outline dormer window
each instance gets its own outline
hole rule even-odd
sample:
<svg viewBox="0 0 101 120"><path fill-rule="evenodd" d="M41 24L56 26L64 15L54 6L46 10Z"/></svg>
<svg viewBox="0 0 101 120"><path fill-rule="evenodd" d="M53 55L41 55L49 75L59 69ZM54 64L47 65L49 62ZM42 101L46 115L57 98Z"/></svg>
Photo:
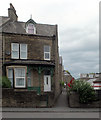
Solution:
<svg viewBox="0 0 101 120"><path fill-rule="evenodd" d="M30 34L34 34L34 25L30 23L29 25L28 23L28 33Z"/></svg>
<svg viewBox="0 0 101 120"><path fill-rule="evenodd" d="M31 19L27 21L26 24L26 32L29 34L36 34L36 28L35 24L37 24Z"/></svg>

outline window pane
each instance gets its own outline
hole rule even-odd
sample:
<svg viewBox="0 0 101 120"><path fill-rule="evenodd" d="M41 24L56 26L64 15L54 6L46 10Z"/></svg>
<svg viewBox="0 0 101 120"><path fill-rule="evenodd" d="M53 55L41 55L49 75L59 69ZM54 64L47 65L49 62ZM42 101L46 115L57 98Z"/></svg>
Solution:
<svg viewBox="0 0 101 120"><path fill-rule="evenodd" d="M16 78L16 86L24 86L24 78Z"/></svg>
<svg viewBox="0 0 101 120"><path fill-rule="evenodd" d="M13 78L7 78L10 80L11 84L12 88L13 86Z"/></svg>
<svg viewBox="0 0 101 120"><path fill-rule="evenodd" d="M25 44L20 44L20 50L22 51L26 51L27 49L27 45Z"/></svg>
<svg viewBox="0 0 101 120"><path fill-rule="evenodd" d="M20 58L23 59L27 59L27 44L21 44L20 47Z"/></svg>
<svg viewBox="0 0 101 120"><path fill-rule="evenodd" d="M19 51L19 44L15 43L12 43L12 50L15 51Z"/></svg>
<svg viewBox="0 0 101 120"><path fill-rule="evenodd" d="M15 87L25 87L25 68L15 68L15 83L16 83Z"/></svg>
<svg viewBox="0 0 101 120"><path fill-rule="evenodd" d="M34 29L28 29L28 33L30 34L34 34Z"/></svg>
<svg viewBox="0 0 101 120"><path fill-rule="evenodd" d="M23 59L27 59L27 55L26 52L21 52L20 54L20 58Z"/></svg>
<svg viewBox="0 0 101 120"><path fill-rule="evenodd" d="M11 82L11 86L13 86L13 69L8 69L8 78Z"/></svg>
<svg viewBox="0 0 101 120"><path fill-rule="evenodd" d="M8 69L8 76L9 78L13 78L13 69Z"/></svg>
<svg viewBox="0 0 101 120"><path fill-rule="evenodd" d="M30 34L34 34L34 25L33 24L29 24L28 27L28 33Z"/></svg>
<svg viewBox="0 0 101 120"><path fill-rule="evenodd" d="M19 52L17 51L12 51L12 58L19 58Z"/></svg>
<svg viewBox="0 0 101 120"><path fill-rule="evenodd" d="M45 53L45 59L49 59L50 58L49 53Z"/></svg>
<svg viewBox="0 0 101 120"><path fill-rule="evenodd" d="M50 46L44 46L44 52L50 52Z"/></svg>
<svg viewBox="0 0 101 120"><path fill-rule="evenodd" d="M34 25L32 24L28 24L28 28L30 29L34 29Z"/></svg>
<svg viewBox="0 0 101 120"><path fill-rule="evenodd" d="M23 68L16 68L15 71L15 76L18 77L25 77L25 69Z"/></svg>

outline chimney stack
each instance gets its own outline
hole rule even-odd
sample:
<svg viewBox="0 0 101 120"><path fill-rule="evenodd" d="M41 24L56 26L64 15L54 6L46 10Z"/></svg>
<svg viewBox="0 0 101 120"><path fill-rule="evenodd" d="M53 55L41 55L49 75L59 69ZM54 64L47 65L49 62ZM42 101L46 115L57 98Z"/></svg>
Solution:
<svg viewBox="0 0 101 120"><path fill-rule="evenodd" d="M10 8L8 8L8 17L13 21L17 21L18 19L18 15L17 17L16 11L12 4L10 2Z"/></svg>

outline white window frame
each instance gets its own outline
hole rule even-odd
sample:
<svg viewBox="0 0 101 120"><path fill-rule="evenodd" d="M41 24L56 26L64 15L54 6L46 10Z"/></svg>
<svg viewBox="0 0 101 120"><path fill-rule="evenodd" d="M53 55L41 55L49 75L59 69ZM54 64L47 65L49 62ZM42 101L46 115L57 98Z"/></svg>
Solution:
<svg viewBox="0 0 101 120"><path fill-rule="evenodd" d="M25 76L23 77L16 77L16 75L15 76L15 88L25 88L26 86L26 69L22 67L21 66L21 70L22 68L25 69ZM17 81L16 78L24 78L24 84L25 85L21 86L16 85ZM20 69L20 66L19 68L14 68L14 74L15 74L17 73L15 73L16 69Z"/></svg>
<svg viewBox="0 0 101 120"><path fill-rule="evenodd" d="M29 34L36 34L36 28L34 24L33 23L29 23L26 28L26 32ZM29 25L32 24L33 26L33 33L29 33Z"/></svg>
<svg viewBox="0 0 101 120"><path fill-rule="evenodd" d="M50 50L51 52L50 48L51 49L49 45L45 45L44 48L44 60L50 60ZM48 46L49 48L49 52L45 51L45 46ZM49 54L49 58L47 58L46 59L45 54Z"/></svg>
<svg viewBox="0 0 101 120"><path fill-rule="evenodd" d="M11 58L14 59L19 59L19 44L18 43L11 43ZM13 50L13 45L16 44L18 46L18 50ZM13 56L13 52L15 52L13 51L18 52L18 56L16 57Z"/></svg>
<svg viewBox="0 0 101 120"><path fill-rule="evenodd" d="M20 44L20 59L27 59L27 44ZM21 49L21 45L26 45L26 51L22 51ZM26 54L26 58L22 58L21 53L21 52L25 52Z"/></svg>

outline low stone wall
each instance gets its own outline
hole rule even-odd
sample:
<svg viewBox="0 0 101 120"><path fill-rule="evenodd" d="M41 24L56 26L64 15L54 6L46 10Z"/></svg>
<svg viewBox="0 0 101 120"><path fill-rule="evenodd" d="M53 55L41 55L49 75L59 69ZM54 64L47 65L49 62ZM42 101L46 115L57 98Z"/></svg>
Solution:
<svg viewBox="0 0 101 120"><path fill-rule="evenodd" d="M4 88L6 89L2 89L2 107L52 107L54 104L54 94L52 93L46 93L42 95L37 95L36 91L29 91L25 89L26 90L22 89L24 90L17 90L10 88L10 89L8 88Z"/></svg>
<svg viewBox="0 0 101 120"><path fill-rule="evenodd" d="M79 103L79 94L78 94L75 92L71 92L68 96L68 101L69 107L74 108L101 108L101 100L97 101L87 104L83 104Z"/></svg>

